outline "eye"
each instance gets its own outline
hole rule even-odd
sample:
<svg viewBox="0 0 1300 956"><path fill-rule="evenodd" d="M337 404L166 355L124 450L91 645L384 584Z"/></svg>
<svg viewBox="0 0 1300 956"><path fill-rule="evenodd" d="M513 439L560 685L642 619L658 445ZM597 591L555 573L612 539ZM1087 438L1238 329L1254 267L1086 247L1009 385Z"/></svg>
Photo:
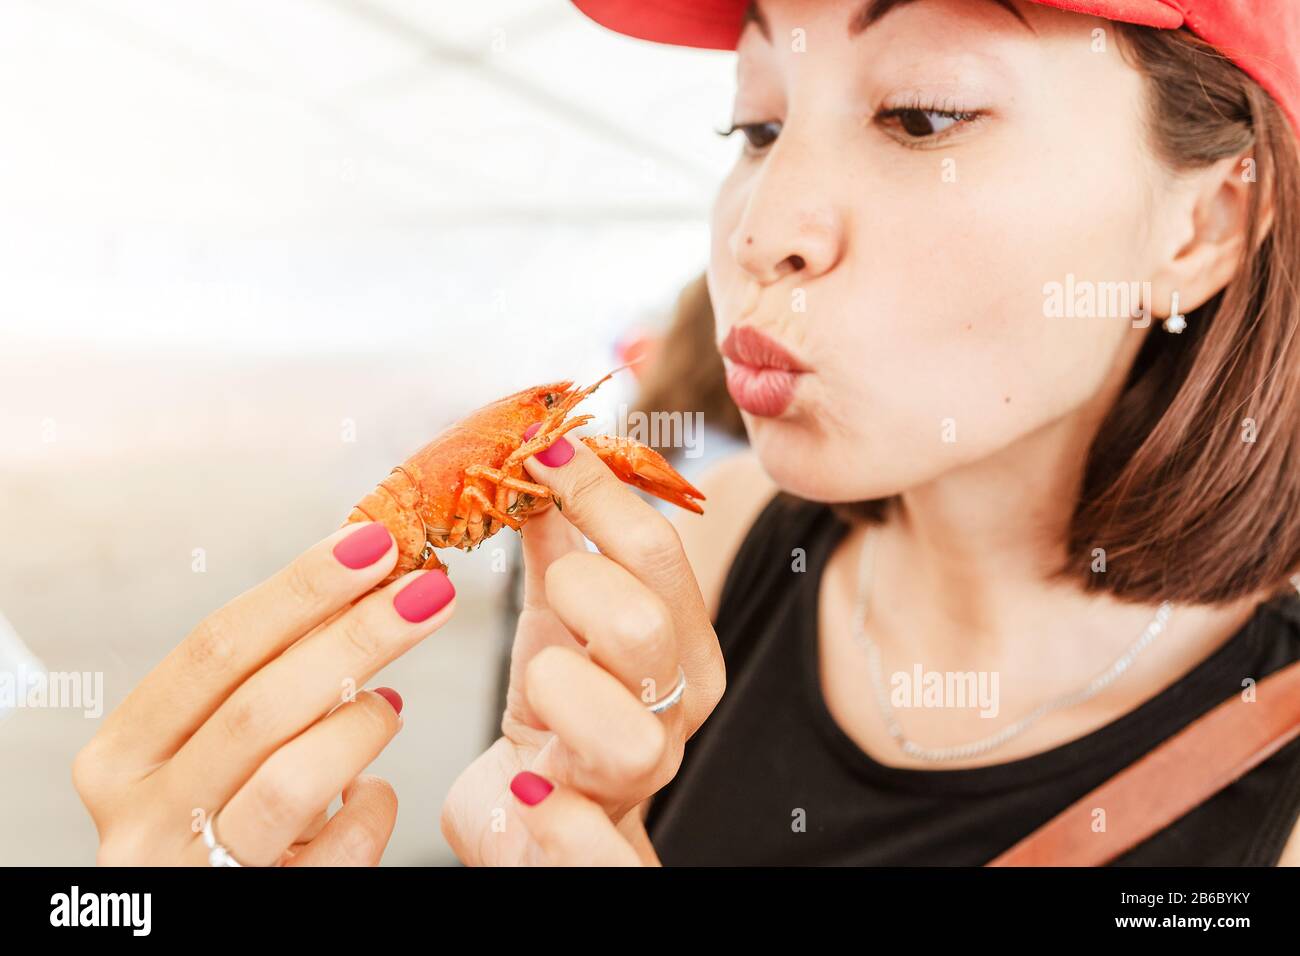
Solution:
<svg viewBox="0 0 1300 956"><path fill-rule="evenodd" d="M738 131L743 133L746 139L744 150L747 155L756 155L760 153L773 143L778 137L782 124L776 120L756 123L734 124L728 129L718 131L719 135L726 137Z"/></svg>
<svg viewBox="0 0 1300 956"><path fill-rule="evenodd" d="M977 111L943 108L932 108L916 104L882 109L875 118L888 132L905 145L930 145L943 139L954 130L981 117L984 113Z"/></svg>

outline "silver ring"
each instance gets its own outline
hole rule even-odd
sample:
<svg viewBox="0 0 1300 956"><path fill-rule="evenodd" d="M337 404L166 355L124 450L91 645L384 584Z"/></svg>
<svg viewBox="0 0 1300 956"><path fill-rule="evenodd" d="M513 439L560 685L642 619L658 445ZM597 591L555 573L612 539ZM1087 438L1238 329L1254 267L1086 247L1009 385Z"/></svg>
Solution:
<svg viewBox="0 0 1300 956"><path fill-rule="evenodd" d="M647 709L653 713L661 713L678 704L682 698L686 685L686 678L683 668L679 665L677 683L666 697L647 705Z"/></svg>
<svg viewBox="0 0 1300 956"><path fill-rule="evenodd" d="M215 836L213 826L214 815L208 818L202 831L205 844L209 850L209 864L214 867L243 867L225 847L218 842Z"/></svg>

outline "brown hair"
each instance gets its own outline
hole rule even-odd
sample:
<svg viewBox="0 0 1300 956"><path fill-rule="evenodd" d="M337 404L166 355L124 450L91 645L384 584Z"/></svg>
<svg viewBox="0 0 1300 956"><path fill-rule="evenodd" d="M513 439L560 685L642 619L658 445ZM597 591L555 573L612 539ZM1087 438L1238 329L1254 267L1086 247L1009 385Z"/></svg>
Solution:
<svg viewBox="0 0 1300 956"><path fill-rule="evenodd" d="M637 410L690 413L701 412L707 424L742 440L747 438L743 420L725 385L725 369L715 343L715 321L705 277L702 273L682 289L677 299L670 326L657 348L634 403ZM663 448L662 453L673 458L673 449Z"/></svg>
<svg viewBox="0 0 1300 956"><path fill-rule="evenodd" d="M1187 328L1180 336L1150 329L1118 398L1101 425L1088 452L1080 493L1068 531L1065 560L1050 576L1137 602L1223 603L1263 589L1278 589L1300 565L1300 292L1300 164L1295 135L1277 104L1254 82L1217 51L1189 33L1117 24L1121 49L1148 78L1148 127L1156 153L1173 171L1190 170L1252 150L1258 185L1250 201L1248 235L1255 237L1234 277L1218 295L1187 316ZM881 522L896 497L832 506L845 521ZM1097 548L1105 558L1105 574L1092 571ZM1265 231L1266 198L1271 198L1273 219Z"/></svg>

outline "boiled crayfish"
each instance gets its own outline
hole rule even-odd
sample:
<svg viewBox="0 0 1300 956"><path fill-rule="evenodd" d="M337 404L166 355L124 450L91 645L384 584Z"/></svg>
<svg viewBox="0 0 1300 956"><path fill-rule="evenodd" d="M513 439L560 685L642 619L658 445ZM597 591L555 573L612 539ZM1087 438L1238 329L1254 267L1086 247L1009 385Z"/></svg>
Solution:
<svg viewBox="0 0 1300 956"><path fill-rule="evenodd" d="M592 415L567 416L571 410L613 375L613 371L589 387L578 389L569 381L527 388L487 405L442 432L404 462L356 505L346 522L379 521L394 535L400 555L386 583L414 569L447 569L434 551L441 548L471 550L504 526L518 530L526 520L556 499L548 488L525 478L524 460L548 448L564 434L591 421ZM697 514L704 513L697 501L705 498L656 451L632 439L603 435L580 438L622 481Z"/></svg>

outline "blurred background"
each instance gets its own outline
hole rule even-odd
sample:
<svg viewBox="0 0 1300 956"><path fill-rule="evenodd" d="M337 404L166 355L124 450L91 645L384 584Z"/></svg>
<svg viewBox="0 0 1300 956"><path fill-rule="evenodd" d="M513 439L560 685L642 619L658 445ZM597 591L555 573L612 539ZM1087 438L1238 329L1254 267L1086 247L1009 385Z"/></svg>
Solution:
<svg viewBox="0 0 1300 956"><path fill-rule="evenodd" d="M738 147L713 133L729 120L733 62L726 54L658 47L600 29L562 0L494 0L490 4L384 0L7 0L0 4L0 536L0 667L103 673L105 713L202 618L338 526L356 500L439 429L478 405L522 386L565 377L588 383L663 334L681 291L706 264L708 206ZM438 806L455 776L493 738L511 575L491 566L490 545L516 548L506 531L477 554L445 554L461 599L452 624L375 678L404 694L406 727L372 769L393 781L402 804L387 864L453 864L437 825ZM70 782L70 760L100 724L77 709L0 708L0 864L92 864L97 840ZM609 426L638 383L624 372L583 406Z"/></svg>

